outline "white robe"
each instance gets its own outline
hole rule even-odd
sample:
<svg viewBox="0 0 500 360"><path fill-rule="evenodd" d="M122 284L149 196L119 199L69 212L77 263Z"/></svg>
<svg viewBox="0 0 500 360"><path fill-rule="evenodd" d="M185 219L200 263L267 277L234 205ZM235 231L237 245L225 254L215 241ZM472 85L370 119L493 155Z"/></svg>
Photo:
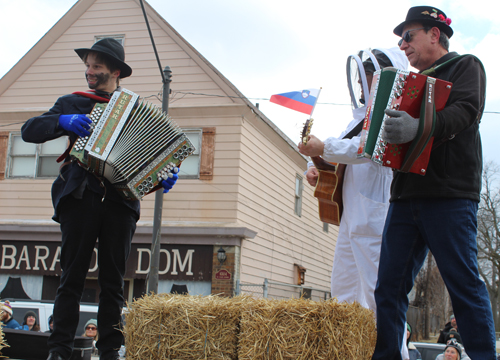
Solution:
<svg viewBox="0 0 500 360"><path fill-rule="evenodd" d="M392 178L392 169L378 165L368 159L357 159L357 152L360 140L359 135L351 139L341 139L345 135L363 119L365 112L365 107L353 110L354 118L339 138L328 138L325 142L325 147L323 158L327 161L347 164L344 175L343 196L344 209L339 231L335 252L331 281L331 288L332 296L337 297L338 301L359 302L362 306L376 311L374 293L377 277L382 232L389 205L390 189Z"/></svg>

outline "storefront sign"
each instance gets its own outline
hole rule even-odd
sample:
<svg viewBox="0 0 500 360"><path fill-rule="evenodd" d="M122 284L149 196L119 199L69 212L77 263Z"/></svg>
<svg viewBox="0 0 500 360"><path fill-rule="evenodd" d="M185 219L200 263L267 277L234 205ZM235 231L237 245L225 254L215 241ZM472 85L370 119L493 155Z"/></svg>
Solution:
<svg viewBox="0 0 500 360"><path fill-rule="evenodd" d="M0 274L57 275L61 274L60 260L61 248L57 243L43 243L16 241L14 242L0 241ZM210 281L212 276L213 246L175 245L161 245L160 256L159 279L164 280L172 279L179 280ZM146 244L132 244L131 252L127 263L126 278L146 278L149 271L151 252L151 247ZM88 275L97 277L98 269L97 259L98 249L98 244L96 244L90 266Z"/></svg>

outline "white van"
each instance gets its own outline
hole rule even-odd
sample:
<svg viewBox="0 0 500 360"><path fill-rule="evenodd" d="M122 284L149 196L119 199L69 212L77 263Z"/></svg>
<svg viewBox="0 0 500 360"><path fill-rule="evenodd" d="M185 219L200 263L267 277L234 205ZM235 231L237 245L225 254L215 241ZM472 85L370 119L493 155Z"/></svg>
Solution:
<svg viewBox="0 0 500 360"><path fill-rule="evenodd" d="M23 322L25 313L28 311L33 311L37 316L41 331L45 332L49 330L48 319L52 314L54 305L53 301L21 300L2 299L2 301L9 300L13 310L13 317L21 326ZM84 334L84 326L89 319L97 319L97 314L98 306L94 304L80 304L80 318L76 334L76 336L80 336Z"/></svg>

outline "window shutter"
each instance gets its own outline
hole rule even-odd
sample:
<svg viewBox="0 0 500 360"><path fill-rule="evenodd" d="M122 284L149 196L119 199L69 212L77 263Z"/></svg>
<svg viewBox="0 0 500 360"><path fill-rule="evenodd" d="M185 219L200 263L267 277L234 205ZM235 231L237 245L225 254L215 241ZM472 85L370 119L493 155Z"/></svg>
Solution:
<svg viewBox="0 0 500 360"><path fill-rule="evenodd" d="M215 141L215 127L208 128L203 128L201 147L200 170L200 180L212 180L213 178L214 157Z"/></svg>
<svg viewBox="0 0 500 360"><path fill-rule="evenodd" d="M7 159L8 149L9 132L7 131L1 131L0 134L0 180L1 180L5 179L5 175Z"/></svg>

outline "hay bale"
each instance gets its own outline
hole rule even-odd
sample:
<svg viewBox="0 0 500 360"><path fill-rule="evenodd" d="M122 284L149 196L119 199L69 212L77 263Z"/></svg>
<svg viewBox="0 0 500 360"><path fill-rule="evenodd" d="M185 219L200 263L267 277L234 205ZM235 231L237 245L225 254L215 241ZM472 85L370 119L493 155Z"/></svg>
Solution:
<svg viewBox="0 0 500 360"><path fill-rule="evenodd" d="M376 341L375 321L373 312L356 304L339 303L335 300L317 302L303 299L279 300L260 299L253 302L249 308L243 310L240 326L238 360L291 359L327 359L350 360L371 359Z"/></svg>
<svg viewBox="0 0 500 360"><path fill-rule="evenodd" d="M129 310L125 317L126 322L124 328L127 356L127 360L162 359L174 359L178 360L191 359L237 359L237 335L241 309L247 307L246 303L251 302L249 297L228 298L215 296L197 296L161 294L157 295L145 296L129 305Z"/></svg>
<svg viewBox="0 0 500 360"><path fill-rule="evenodd" d="M278 300L256 299L246 296L230 298L214 296L197 296L162 294L146 296L130 304L124 329L128 360L159 359L237 359L241 360L302 359L357 360L370 359L376 343L375 321L373 313L357 304L338 303L335 299L321 302L301 299Z"/></svg>
<svg viewBox="0 0 500 360"><path fill-rule="evenodd" d="M10 347L7 343L5 339L5 335L3 331L1 325L0 328L0 355L2 355L2 350L7 347Z"/></svg>

